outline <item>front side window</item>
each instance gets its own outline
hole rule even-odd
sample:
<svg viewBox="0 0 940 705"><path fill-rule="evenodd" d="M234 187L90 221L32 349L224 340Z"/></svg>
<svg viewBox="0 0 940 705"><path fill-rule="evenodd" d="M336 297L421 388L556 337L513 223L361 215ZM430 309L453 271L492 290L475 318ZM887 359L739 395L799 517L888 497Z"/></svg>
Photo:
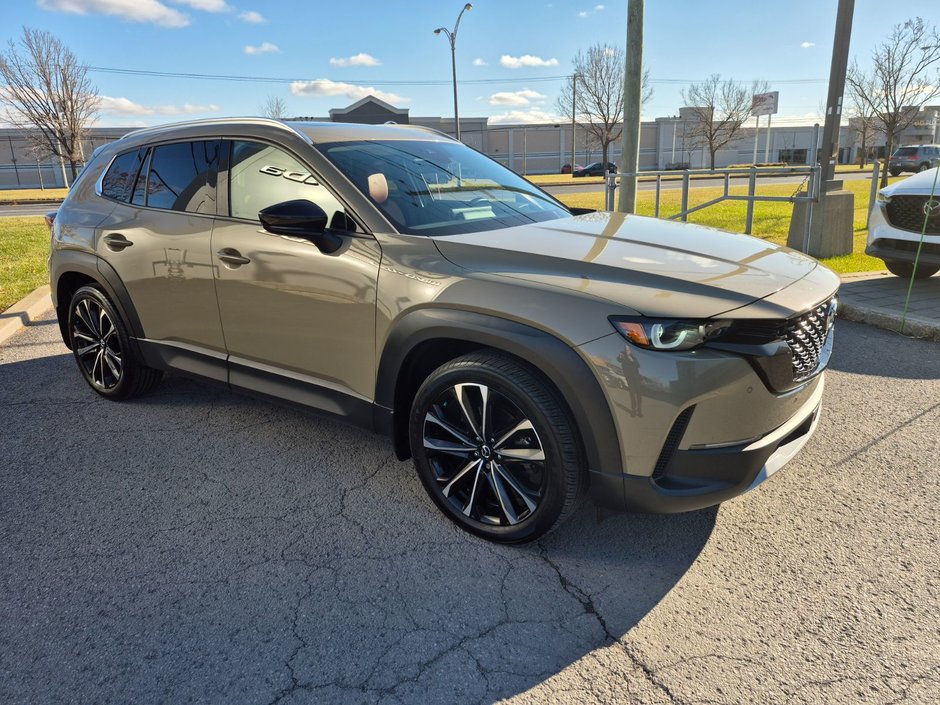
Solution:
<svg viewBox="0 0 940 705"><path fill-rule="evenodd" d="M214 140L177 143L155 146L151 155L147 189L147 206L175 211L216 215L216 191L215 184L220 142Z"/></svg>
<svg viewBox="0 0 940 705"><path fill-rule="evenodd" d="M263 143L250 141L232 141L229 172L230 213L232 217L257 221L259 212L269 206L288 201L301 199L310 201L321 207L327 215L330 227L341 230L354 229L352 221L346 218L344 206L319 181L305 165L283 150Z"/></svg>
<svg viewBox="0 0 940 705"><path fill-rule="evenodd" d="M101 189L102 195L125 203L129 202L141 164L146 153L146 149L138 149L120 154L113 160L102 180Z"/></svg>
<svg viewBox="0 0 940 705"><path fill-rule="evenodd" d="M320 144L316 147L341 170L377 207L399 232L418 235L446 235L496 229L567 217L571 214L564 206L511 171L459 142L420 140L371 140Z"/></svg>

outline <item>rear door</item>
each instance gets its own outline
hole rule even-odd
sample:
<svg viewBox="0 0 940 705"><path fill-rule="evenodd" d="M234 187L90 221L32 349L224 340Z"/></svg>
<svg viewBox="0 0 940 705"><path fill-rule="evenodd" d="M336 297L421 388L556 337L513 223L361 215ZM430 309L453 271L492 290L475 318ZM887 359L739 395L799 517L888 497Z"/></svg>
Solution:
<svg viewBox="0 0 940 705"><path fill-rule="evenodd" d="M229 194L212 236L219 306L229 358L230 384L293 400L347 417L371 413L375 374L375 303L381 249L373 237L365 232L339 198L298 156L279 145L252 139L234 139L223 143L223 170L219 182ZM271 234L262 227L257 213L270 205L303 198L319 205L328 215L331 231L340 235L344 243L335 253L323 253L308 239Z"/></svg>
<svg viewBox="0 0 940 705"><path fill-rule="evenodd" d="M225 380L225 348L216 298L210 238L216 211L218 159L221 141L216 139L164 143L117 157L102 180L102 196L119 202L99 233L98 252L117 272L128 291L140 319L146 340L144 344L175 366ZM133 188L113 188L129 182L134 183ZM136 178L127 175L136 167Z"/></svg>

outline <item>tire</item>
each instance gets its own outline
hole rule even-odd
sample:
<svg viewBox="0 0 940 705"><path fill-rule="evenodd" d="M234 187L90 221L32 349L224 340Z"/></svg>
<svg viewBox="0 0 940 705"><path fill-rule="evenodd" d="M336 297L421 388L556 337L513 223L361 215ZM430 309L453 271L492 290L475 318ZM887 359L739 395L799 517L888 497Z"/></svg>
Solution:
<svg viewBox="0 0 940 705"><path fill-rule="evenodd" d="M891 169L890 168L889 173L892 177L896 177L900 175L901 174L901 170L897 169Z"/></svg>
<svg viewBox="0 0 940 705"><path fill-rule="evenodd" d="M926 171L931 168L929 163L922 163L918 168L917 172L922 172Z"/></svg>
<svg viewBox="0 0 940 705"><path fill-rule="evenodd" d="M69 304L68 331L70 346L80 371L91 388L103 397L114 400L124 400L149 392L162 376L162 372L145 366L138 360L131 345L126 325L110 301L102 291L92 286L83 286L76 291Z"/></svg>
<svg viewBox="0 0 940 705"><path fill-rule="evenodd" d="M919 263L915 274L914 269L914 265L912 262L900 261L889 261L885 261L886 266L891 273L902 278L909 278L913 275L915 279L925 279L930 277L940 270L940 265L936 265Z"/></svg>
<svg viewBox="0 0 940 705"><path fill-rule="evenodd" d="M537 540L562 523L575 509L583 492L586 477L583 456L572 422L556 391L532 365L495 351L479 351L454 359L435 370L422 384L413 402L409 420L410 443L416 470L428 494L446 516L468 532L498 543L519 543ZM477 440L481 419L486 432Z"/></svg>

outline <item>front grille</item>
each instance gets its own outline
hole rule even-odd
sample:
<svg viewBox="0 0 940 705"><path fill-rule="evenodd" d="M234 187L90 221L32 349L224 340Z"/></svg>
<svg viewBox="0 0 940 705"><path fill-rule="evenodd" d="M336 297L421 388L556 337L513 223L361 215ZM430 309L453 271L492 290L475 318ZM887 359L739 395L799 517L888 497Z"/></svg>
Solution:
<svg viewBox="0 0 940 705"><path fill-rule="evenodd" d="M925 205L931 198L927 196L909 195L898 195L891 197L886 206L886 214L888 222L896 228L908 231L920 233L924 227L925 215ZM927 227L926 232L930 234L940 234L940 207L927 219ZM940 201L940 196L936 196L936 200Z"/></svg>
<svg viewBox="0 0 940 705"><path fill-rule="evenodd" d="M794 381L801 381L812 375L816 370L819 364L820 355L827 336L830 301L826 301L813 309L797 318L788 321L782 336L790 349Z"/></svg>
<svg viewBox="0 0 940 705"><path fill-rule="evenodd" d="M919 239L911 240L901 240L889 238L880 238L874 244L881 248L895 250L915 255L920 244ZM921 248L921 255L940 256L940 244L924 242Z"/></svg>

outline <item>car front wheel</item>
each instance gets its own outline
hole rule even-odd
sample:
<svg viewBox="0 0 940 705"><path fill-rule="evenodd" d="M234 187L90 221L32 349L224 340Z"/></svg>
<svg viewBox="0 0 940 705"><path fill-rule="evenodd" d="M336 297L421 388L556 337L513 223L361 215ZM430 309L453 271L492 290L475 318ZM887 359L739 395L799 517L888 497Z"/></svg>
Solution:
<svg viewBox="0 0 940 705"><path fill-rule="evenodd" d="M114 306L100 290L91 286L83 286L75 292L69 305L68 328L70 346L81 373L91 388L102 396L116 400L129 398L147 393L160 378L163 373L145 366L137 360L130 344L128 332Z"/></svg>
<svg viewBox="0 0 940 705"><path fill-rule="evenodd" d="M471 353L444 364L428 377L414 398L409 425L410 442L417 472L429 496L450 519L467 531L498 543L516 543L536 540L565 520L576 507L584 482L582 454L568 414L553 388L542 375L528 364L494 351Z"/></svg>
<svg viewBox="0 0 940 705"><path fill-rule="evenodd" d="M929 278L940 270L940 266L919 263L915 272L914 265L912 262L898 261L886 261L885 263L888 270L895 275L904 278L910 278L913 273L914 278L921 279Z"/></svg>

